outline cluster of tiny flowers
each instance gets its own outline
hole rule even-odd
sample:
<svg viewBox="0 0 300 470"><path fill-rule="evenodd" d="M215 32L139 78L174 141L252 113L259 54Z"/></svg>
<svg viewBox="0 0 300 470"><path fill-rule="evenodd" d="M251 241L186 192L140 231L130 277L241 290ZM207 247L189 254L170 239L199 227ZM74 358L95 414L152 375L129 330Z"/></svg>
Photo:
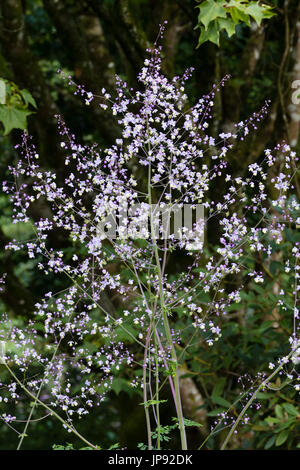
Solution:
<svg viewBox="0 0 300 470"><path fill-rule="evenodd" d="M3 274L0 278L0 293L4 291L5 287L5 282L6 274Z"/></svg>
<svg viewBox="0 0 300 470"><path fill-rule="evenodd" d="M11 365L21 372L24 380L22 385L32 394L38 396L40 387L43 387L43 397L52 408L58 408L66 413L70 422L72 415L81 416L87 414L92 407L100 405L111 386L114 374L124 366L129 367L132 363L132 357L122 342L115 339L113 335L103 346L94 349L92 354L89 346L84 346L83 341L87 336L93 344L97 335L101 336L105 329L93 321L88 311L90 306L83 304L81 309L75 310L72 299L75 291L55 300L49 296L50 303L46 300L36 305L37 309L38 322L30 322L27 328L19 328L3 318L1 322L0 340L5 353L1 358L1 362ZM2 391L2 399L7 403L22 403L26 398L23 387L14 381L1 385ZM35 328L43 323L43 335Z"/></svg>
<svg viewBox="0 0 300 470"><path fill-rule="evenodd" d="M243 256L250 251L271 258L276 246L284 240L286 226L295 223L295 207L288 197L296 156L285 142L266 152L262 162L249 165L246 177L231 177L227 155L236 143L257 127L267 110L268 104L244 122L237 124L235 132L221 133L214 138L209 133L215 95L225 85L226 77L190 109L184 87L193 70L169 81L163 74L161 68L161 50L158 46L151 50L138 77L140 90L134 91L117 76L115 99L103 89L101 105L117 119L120 135L111 147L104 149L79 143L58 115L58 125L67 168L64 177L42 167L32 139L24 134L22 144L16 146L21 158L11 170L12 179L3 184L3 190L11 197L14 223L31 222L34 235L29 241L12 240L6 249L27 250L29 258L36 259L40 270L46 275L52 273L70 280L70 286L64 294L56 295L49 291L36 306L35 319L26 330L4 326L1 337L7 344L7 362L26 374L31 366L37 373L25 384L34 395L42 385L46 402L66 412L69 420L73 414L84 415L92 405L100 404L120 367L133 366L133 355L118 338L120 333L149 352L143 365L147 368L156 363L167 369L170 365L170 347L167 343L163 318L165 313L171 321L180 309L191 322L197 333L210 347L221 337L220 318L226 315L230 305L240 302L240 288L227 292L221 284L229 276L243 275ZM108 214L117 213L125 206L131 208L130 214L123 221L128 229L134 216L141 222L143 204L154 204L164 207L204 204L206 227L215 216L220 234L219 244L212 256L200 251L192 251L184 230L180 239L171 236L166 240L155 240L151 231L140 241L120 232L117 238L105 236L101 227ZM167 256L176 249L184 250L191 265L175 278L166 273ZM53 234L59 231L76 248L74 255L52 246ZM22 400L22 390L13 382L7 386L7 400ZM122 312L116 313L105 307L104 296L118 297ZM30 210L41 202L48 208L47 214L33 219ZM211 190L222 178L224 190L221 198L212 201ZM264 283L264 274L253 269L247 273L255 283ZM80 86L77 91L88 105L94 97ZM293 345L297 340L298 311L295 306ZM198 292L202 291L211 299L207 305L199 301ZM279 159L281 163L280 174L269 177ZM173 342L180 343L180 332L170 331ZM96 346L93 353L84 345L85 339ZM136 377L130 381L133 387L139 386L140 380ZM299 256L299 247L292 252L296 263ZM154 261L156 255L160 264L159 271ZM299 356L299 350L292 358L294 363ZM268 194L273 194L271 206ZM297 266L294 275L300 277ZM293 294L297 298L298 286ZM159 300L163 295L163 305Z"/></svg>

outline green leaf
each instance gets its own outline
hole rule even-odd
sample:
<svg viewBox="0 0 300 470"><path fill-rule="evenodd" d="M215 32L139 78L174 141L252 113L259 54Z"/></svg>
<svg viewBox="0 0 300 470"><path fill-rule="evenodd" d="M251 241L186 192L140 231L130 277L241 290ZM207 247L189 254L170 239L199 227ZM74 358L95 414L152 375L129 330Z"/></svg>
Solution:
<svg viewBox="0 0 300 470"><path fill-rule="evenodd" d="M229 10L229 9L234 8L236 8L240 10L241 11L245 11L247 6L246 4L250 1L248 0L230 0L230 1L226 3L226 7L225 8Z"/></svg>
<svg viewBox="0 0 300 470"><path fill-rule="evenodd" d="M225 29L229 37L233 36L235 33L235 27L236 25L232 19L228 17L229 18L220 18L217 20L219 28L219 30Z"/></svg>
<svg viewBox="0 0 300 470"><path fill-rule="evenodd" d="M269 438L264 447L264 449L268 450L270 448L273 446L276 438L276 436L273 436Z"/></svg>
<svg viewBox="0 0 300 470"><path fill-rule="evenodd" d="M278 418L271 417L267 417L265 420L267 423L273 425L271 424L276 424L281 422L282 421Z"/></svg>
<svg viewBox="0 0 300 470"><path fill-rule="evenodd" d="M147 450L148 448L148 446L143 443L138 443L137 447L139 448L137 449L143 450Z"/></svg>
<svg viewBox="0 0 300 470"><path fill-rule="evenodd" d="M73 444L68 443L65 445L59 445L53 444L52 449L55 450L74 450Z"/></svg>
<svg viewBox="0 0 300 470"><path fill-rule="evenodd" d="M298 417L300 413L298 409L293 405L289 403L285 403L284 405L283 403L283 408L287 411L289 415L293 416Z"/></svg>
<svg viewBox="0 0 300 470"><path fill-rule="evenodd" d="M218 28L216 23L211 23L206 31L204 27L202 29L201 27L201 32L198 43L197 47L198 49L202 43L209 41L219 46L219 33Z"/></svg>
<svg viewBox="0 0 300 470"><path fill-rule="evenodd" d="M251 25L251 19L255 21L260 26L262 19L270 18L276 14L272 11L273 7L253 1L245 0L232 0L228 1L218 0L207 0L196 6L200 10L198 16L198 23L195 29L200 29L200 35L197 48L206 41L209 41L219 46L219 37L220 31L225 29L229 37L233 36L235 33L235 26L240 23L244 23L249 26Z"/></svg>
<svg viewBox="0 0 300 470"><path fill-rule="evenodd" d="M220 396L223 392L226 382L226 377L219 379L215 385L214 386L212 392L212 396Z"/></svg>
<svg viewBox="0 0 300 470"><path fill-rule="evenodd" d="M14 107L8 106L1 104L0 107L0 120L4 127L4 135L6 135L13 129L21 129L23 130L27 128L27 116L33 113L27 110L19 109Z"/></svg>
<svg viewBox="0 0 300 470"><path fill-rule="evenodd" d="M201 427L204 426L200 423L196 422L195 421L184 418L184 425L187 427Z"/></svg>
<svg viewBox="0 0 300 470"><path fill-rule="evenodd" d="M275 445L278 447L282 445L287 439L289 435L290 431L287 429L283 431L278 435L278 436L276 440Z"/></svg>
<svg viewBox="0 0 300 470"><path fill-rule="evenodd" d="M228 8L228 10L235 24L241 23L239 22L246 23L249 27L251 23L250 19L250 16L246 14L243 10L243 9L236 7L231 7L233 8Z"/></svg>
<svg viewBox="0 0 300 470"><path fill-rule="evenodd" d="M108 450L110 450L119 449L120 445L119 443L114 443L116 444L112 444L109 448Z"/></svg>
<svg viewBox="0 0 300 470"><path fill-rule="evenodd" d="M284 417L283 411L281 406L280 405L276 405L275 408L275 413L278 418L283 419Z"/></svg>
<svg viewBox="0 0 300 470"><path fill-rule="evenodd" d="M223 406L227 408L229 408L231 405L228 401L221 397L217 396L212 396L211 398L213 402L219 405Z"/></svg>
<svg viewBox="0 0 300 470"><path fill-rule="evenodd" d="M32 104L31 105L36 109L37 109L37 105L35 100L29 91L25 89L24 89L20 91L23 98L26 105Z"/></svg>
<svg viewBox="0 0 300 470"><path fill-rule="evenodd" d="M216 0L218 1L210 0L206 0L205 2L195 8L200 8L200 11L198 19L204 26L207 31L207 29L210 23L218 18L226 18L227 14L223 7L226 5L226 2L222 0Z"/></svg>
<svg viewBox="0 0 300 470"><path fill-rule="evenodd" d="M166 400L149 400L146 402L140 403L140 405L142 405L146 407L147 408L153 405L162 404L160 403L165 403L168 401Z"/></svg>
<svg viewBox="0 0 300 470"><path fill-rule="evenodd" d="M6 86L5 81L0 79L0 104L5 104L6 102Z"/></svg>
<svg viewBox="0 0 300 470"><path fill-rule="evenodd" d="M261 5L261 6L256 2L251 2L246 8L246 13L251 16L258 25L260 25L262 20L266 18L270 18L276 14L272 12L270 7L266 5Z"/></svg>

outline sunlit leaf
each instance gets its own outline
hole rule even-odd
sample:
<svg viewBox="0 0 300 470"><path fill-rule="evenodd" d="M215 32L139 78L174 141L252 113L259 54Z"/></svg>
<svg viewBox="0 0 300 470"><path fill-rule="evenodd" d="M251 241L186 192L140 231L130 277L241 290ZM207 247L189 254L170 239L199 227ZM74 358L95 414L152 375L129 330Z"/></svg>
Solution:
<svg viewBox="0 0 300 470"><path fill-rule="evenodd" d="M223 7L226 5L226 2L222 0L218 0L216 1L212 0L208 0L203 3L202 3L196 7L200 9L199 18L200 22L201 21L205 28L206 29L208 28L209 24L213 21L218 18L226 18L227 13L226 12Z"/></svg>
<svg viewBox="0 0 300 470"><path fill-rule="evenodd" d="M27 128L27 117L31 114L31 111L24 109L19 109L14 107L8 106L1 104L0 107L0 120L4 127L4 135L6 135L13 129L21 129L23 130Z"/></svg>

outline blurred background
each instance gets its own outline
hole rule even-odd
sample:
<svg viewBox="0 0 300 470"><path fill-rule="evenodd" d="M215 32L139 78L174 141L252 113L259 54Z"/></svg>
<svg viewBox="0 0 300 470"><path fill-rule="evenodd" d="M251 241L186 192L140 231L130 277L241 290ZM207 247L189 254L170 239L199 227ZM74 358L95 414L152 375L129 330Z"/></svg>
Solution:
<svg viewBox="0 0 300 470"><path fill-rule="evenodd" d="M300 87L300 4L298 0L283 0L264 2L274 7L275 16L257 25L238 24L234 35L230 39L224 30L220 36L220 46L205 41L198 49L197 1L191 0L0 0L0 77L9 87L11 104L21 112L8 118L1 113L0 152L0 181L10 179L8 168L19 158L13 147L20 142L22 122L27 124L44 167L56 170L59 178L64 178L64 162L55 115L60 114L76 137L84 143L97 143L102 147L109 146L119 134L116 123L108 119L95 100L88 107L57 71L62 70L77 83L96 94L104 87L110 92L114 90L115 74L128 81L132 87L137 86L136 77L146 56L146 48L152 45L158 33L160 22L168 21L163 41L163 71L169 77L185 72L185 68L192 66L196 69L187 85L187 94L191 105L227 74L232 76L216 98L212 133L231 130L233 125L261 108L266 100L271 100L270 109L257 131L253 133L230 154L232 173L243 175L248 165L261 159L263 151L284 139L297 151L299 147L300 113L296 92ZM201 349L190 350L189 371L182 379L182 390L186 409L194 407L208 430L217 405L220 410L226 404L210 399L222 395L230 402L238 388L237 379L246 368L253 375L275 355L282 353L290 332L289 318L283 318L269 319L272 301L266 297L266 292L273 292L275 282L281 284L280 262L274 260L269 284L261 287L262 291L245 295L243 310L234 313L225 325L224 342L213 351ZM36 268L37 260L28 260L26 254L6 252L3 247L14 237L26 237L28 228L13 226L11 222L11 207L7 196L0 194L0 275L7 273L6 288L0 295L0 311L8 313L19 326L33 315L35 303L49 290L58 291L67 286L66 282L54 276L45 278ZM144 426L143 409L124 376L120 378L104 405L80 425L81 432L107 448L117 442L132 449L147 438L140 433ZM286 396L280 392L264 402L263 413L257 415L256 428L236 437L233 448L271 448L275 445L266 418L276 415L281 424L287 422L285 404L294 404L296 399L291 390ZM24 441L24 448L49 449L53 443L62 444L69 442L62 427L49 419L31 425L30 439ZM17 439L13 431L0 423L0 449L15 448ZM289 427L293 430L281 444L287 448L296 447L297 415ZM72 252L72 247L58 234L53 245ZM188 432L191 444L195 449L201 440L197 429ZM46 210L41 203L32 216L37 218ZM213 449L219 444L212 438L205 447ZM119 308L118 299L108 299L113 308ZM167 423L173 412L167 411L164 418ZM69 438L76 448L79 442Z"/></svg>

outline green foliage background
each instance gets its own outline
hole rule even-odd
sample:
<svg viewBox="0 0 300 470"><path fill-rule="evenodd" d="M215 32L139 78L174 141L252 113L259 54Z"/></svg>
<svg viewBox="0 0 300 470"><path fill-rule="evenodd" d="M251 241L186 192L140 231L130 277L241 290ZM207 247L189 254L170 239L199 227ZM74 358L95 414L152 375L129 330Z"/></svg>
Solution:
<svg viewBox="0 0 300 470"><path fill-rule="evenodd" d="M60 178L64 178L63 161L54 114L62 114L71 130L84 142L98 142L102 146L109 145L118 134L117 126L105 118L97 105L87 108L75 97L57 72L59 68L95 93L102 88L113 89L115 72L135 86L135 78L145 56L145 48L155 40L160 23L169 20L163 46L163 69L168 76L183 72L184 68L194 65L195 71L187 90L191 104L229 72L232 78L217 99L214 120L214 133L228 129L264 104L265 99L272 99L270 114L256 134L249 137L230 158L232 174L243 174L248 164L260 160L263 150L286 138L299 151L299 131L290 112L292 79L297 79L297 42L300 38L296 23L300 21L300 8L297 0L268 2L263 6L258 2L211 0L196 2L192 0L82 0L12 0L8 2L1 0L0 5L0 77L6 88L5 100L0 103L0 121L3 125L0 141L0 179L9 179L8 168L18 158L12 146L20 141L21 129L26 127L34 137L44 166L56 169ZM243 390L238 378L247 372L244 382L246 389L259 371L266 371L269 361L286 353L292 326L290 311L276 311L274 289L287 285L290 281L280 261L300 238L297 228L291 227L287 233L285 244L278 251L278 258L266 267L263 259L244 260L247 267L268 268L267 280L260 286L247 283L241 302L232 309L223 320L223 335L217 346L210 349L198 337L191 347L181 350L184 377L192 379L202 398L199 408L206 412L206 426L212 425L217 414L228 409ZM9 314L19 326L23 324L32 316L35 302L48 290L59 291L68 286L65 280L57 276L43 276L35 269L39 260L29 261L23 253L11 254L3 249L11 238L23 239L31 235L28 225L14 226L10 223L11 209L6 196L0 195L0 273L7 273L7 288L1 295L0 310ZM142 397L128 385L135 374L142 374L141 370L136 369L129 372L121 371L104 405L78 424L79 431L106 449L118 442L121 447L136 448L146 442ZM231 443L233 449L294 449L299 447L299 404L292 385L277 378L273 391L264 392L261 397L261 409L251 409L249 425L242 427ZM80 449L82 444L70 436L51 418L31 424L28 437L24 441L24 449L49 449L54 444ZM168 393L163 391L162 420L168 428L164 429L167 448L178 448L178 441L172 425L173 412ZM17 437L10 428L0 424L0 449L16 449ZM176 325L188 342L192 329L182 310L177 310ZM187 428L191 448L198 448L205 437L196 426ZM59 233L54 243L71 257L77 248L69 245ZM169 273L174 276L184 261L182 253L172 257ZM203 449L217 449L225 436L222 432L209 439ZM207 252L213 252L217 241L213 225L208 236ZM31 217L36 218L46 210L42 204ZM20 409L25 420L29 412L21 402ZM230 412L237 416L240 404L235 404ZM122 308L116 299L114 306L116 311ZM209 304L209 298L203 295L203 304ZM89 348L98 348L100 344L90 343ZM224 9L234 7L230 16ZM38 410L35 418L40 418L43 414ZM231 287L239 280L231 279ZM300 198L296 187L294 197ZM0 404L0 413L5 411Z"/></svg>

